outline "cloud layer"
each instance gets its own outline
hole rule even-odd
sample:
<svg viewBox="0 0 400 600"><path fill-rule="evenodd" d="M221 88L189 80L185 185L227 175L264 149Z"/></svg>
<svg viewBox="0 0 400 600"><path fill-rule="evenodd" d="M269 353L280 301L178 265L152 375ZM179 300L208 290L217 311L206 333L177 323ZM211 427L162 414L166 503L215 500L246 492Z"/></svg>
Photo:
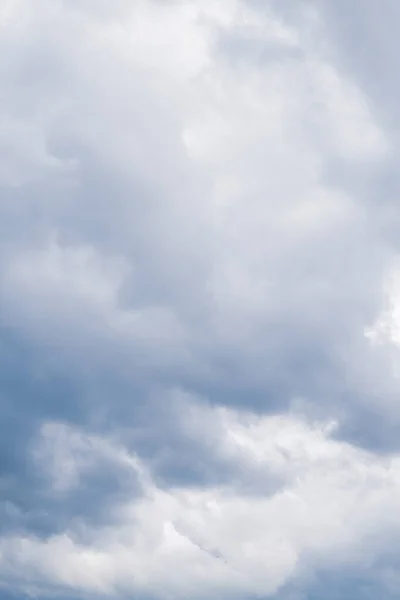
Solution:
<svg viewBox="0 0 400 600"><path fill-rule="evenodd" d="M368 568L378 554L392 548L398 533L398 510L400 491L400 456L395 454L381 458L330 438L331 425L310 425L293 415L264 417L223 409L180 405L181 411L189 421L211 426L214 456L233 468L230 480L217 486L159 486L144 463L112 440L86 434L64 425L49 423L42 428L34 455L49 477L52 494L73 496L96 471L103 475L107 467L118 471L121 481L130 479L130 497L119 505L112 525L92 527L79 520L62 533L41 540L36 537L11 534L4 536L0 547L6 572L30 583L45 580L49 586L64 584L79 591L110 594L150 593L156 596L201 598L220 593L241 597L249 595L270 596L292 578L309 579L311 568L351 566L355 569Z"/></svg>
<svg viewBox="0 0 400 600"><path fill-rule="evenodd" d="M183 598L219 597L292 599L393 597L398 594L399 408L398 400L399 292L397 189L397 75L393 63L398 41L395 9L385 1L378 13L372 3L229 0L73 0L4 0L0 9L0 328L0 482L1 486L0 583L11 598L24 596Z"/></svg>

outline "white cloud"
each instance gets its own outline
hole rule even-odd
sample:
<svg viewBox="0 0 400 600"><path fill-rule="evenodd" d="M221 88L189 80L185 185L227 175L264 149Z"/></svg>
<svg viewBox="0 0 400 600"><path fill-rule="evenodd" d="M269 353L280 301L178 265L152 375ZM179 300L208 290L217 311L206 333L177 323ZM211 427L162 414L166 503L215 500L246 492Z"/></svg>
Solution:
<svg viewBox="0 0 400 600"><path fill-rule="evenodd" d="M270 477L272 471L283 476L284 485L269 496L241 493L240 488L227 484L216 487L158 487L141 461L111 440L91 436L60 424L45 424L37 458L53 479L59 494L71 480L71 473L83 476L91 468L101 469L104 457L111 457L115 463L139 473L143 483L143 495L118 508L118 522L110 526L83 530L86 542L81 540L79 528L49 538L43 541L30 537L9 536L2 539L0 569L4 578L10 571L23 573L25 582L36 584L42 580L45 585L65 586L78 592L105 593L149 593L159 597L186 597L201 598L217 593L225 597L257 594L272 595L285 584L305 573L310 576L316 568L328 562L331 566L349 563L358 566L377 559L384 546L387 551L398 528L398 508L400 492L400 456L395 454L382 458L332 439L330 425L308 423L292 415L264 417L224 409L188 407L203 412L203 419L220 430L217 452L232 453L249 468L260 468L260 479Z"/></svg>

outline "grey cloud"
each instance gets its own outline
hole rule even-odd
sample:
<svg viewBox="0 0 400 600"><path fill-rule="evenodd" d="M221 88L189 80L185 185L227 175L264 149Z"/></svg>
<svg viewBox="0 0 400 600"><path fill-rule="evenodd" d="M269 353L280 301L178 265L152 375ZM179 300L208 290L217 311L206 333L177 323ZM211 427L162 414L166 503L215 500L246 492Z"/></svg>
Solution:
<svg viewBox="0 0 400 600"><path fill-rule="evenodd" d="M5 496L1 511L10 529L21 527L43 536L64 531L70 518L100 524L137 489L111 464L103 464L61 499L50 498L29 454L32 442L42 421L66 421L105 435L118 432L125 444L151 465L158 485L212 486L234 481L241 493L273 495L283 485L280 479L261 480L260 473L219 456L214 443L219 436L206 428L201 440L176 416L172 390L181 389L190 396L260 414L287 413L299 399L310 418L339 418L336 437L380 453L398 450L398 381L393 374L388 346L371 346L363 330L373 325L382 307L382 280L398 249L397 187L396 88L396 8L388 4L328 2L313 3L321 19L315 24L296 2L239 2L237 14L227 2L202 4L169 3L167 14L159 2L139 3L132 19L129 3L52 3L42 0L34 13L24 1L1 41L0 175L1 403L0 469Z"/></svg>

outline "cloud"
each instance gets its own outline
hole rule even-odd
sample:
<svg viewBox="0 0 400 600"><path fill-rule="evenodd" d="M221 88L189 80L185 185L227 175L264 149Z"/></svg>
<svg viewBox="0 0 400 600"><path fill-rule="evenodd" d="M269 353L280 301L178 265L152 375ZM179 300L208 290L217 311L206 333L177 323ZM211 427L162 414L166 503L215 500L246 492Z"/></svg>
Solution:
<svg viewBox="0 0 400 600"><path fill-rule="evenodd" d="M392 572L396 567L398 480L398 275L397 206L397 138L393 131L397 79L388 43L396 45L395 9L337 2L299 3L247 0L36 1L6 0L0 9L0 315L0 437L1 535L0 579L10 594L142 594L146 597L269 596L278 598L329 597L324 583L339 573L366 598L364 584L389 596L398 588ZM379 22L388 27L387 41L379 31ZM320 423L336 423L332 431Z"/></svg>
<svg viewBox="0 0 400 600"><path fill-rule="evenodd" d="M327 337L352 326L353 310L365 321L374 309L372 288L379 273L381 246L368 229L371 220L355 197L324 182L324 173L333 161L375 162L386 155L387 142L371 116L359 90L320 55L310 50L301 30L295 32L271 12L254 11L240 3L221 3L216 11L210 4L174 3L167 9L145 1L132 13L127 4L113 22L94 20L91 5L50 10L45 2L28 23L28 31L39 29L43 34L33 43L38 58L51 56L52 65L45 69L45 89L35 93L44 109L30 111L30 120L47 138L47 145L68 158L59 159L67 170L50 189L28 191L33 216L28 223L39 239L5 260L5 304L11 306L10 322L38 321L36 292L25 288L23 295L32 298L33 314L14 301L22 292L15 270L31 270L33 280L41 281L42 263L54 253L54 243L44 243L56 230L61 254L91 252L93 263L116 261L129 266L113 293L119 295L127 318L139 310L164 315L167 341L176 346L181 377L183 360L189 380L209 372L220 359L249 373L247 378L255 381L268 369L259 386L275 378L281 399L294 391L285 389L294 338L301 339L302 353L326 355ZM232 59L216 41L228 34L233 38L266 36L276 52L261 65ZM67 277L78 276L72 268L72 275L59 275L62 292L67 298L80 285ZM354 249L367 236L372 259L367 263ZM61 18L70 35L54 41L52 32ZM62 322L85 318L76 309ZM16 219L13 201L3 221ZM298 381L300 393L313 394L308 384ZM35 268L33 256L43 253ZM112 316L103 314L105 328ZM210 386L219 374L210 374ZM22 199L22 215L28 209ZM288 46L294 54L284 55Z"/></svg>
<svg viewBox="0 0 400 600"><path fill-rule="evenodd" d="M42 540L31 537L5 536L1 543L2 567L6 573L24 573L23 578L37 582L43 579L50 584L93 593L151 594L160 597L205 597L215 592L241 597L249 595L271 595L282 587L290 577L299 578L315 567L347 565L360 566L373 565L382 549L390 547L397 528L397 508L400 491L400 459L398 454L382 458L331 438L331 424L308 423L293 415L258 417L227 409L188 406L186 410L203 411L203 421L219 429L215 451L225 456L234 455L238 465L242 464L245 469L257 469L260 484L273 473L282 477L283 485L270 495L246 494L240 487L240 469L229 484L207 487L159 487L146 467L139 459L111 440L88 435L61 424L46 424L42 429L36 458L51 478L53 494L67 493L93 470L103 470L109 460L128 475L131 471L140 482L141 494L118 506L113 525L91 528L81 523L72 524L65 533Z"/></svg>

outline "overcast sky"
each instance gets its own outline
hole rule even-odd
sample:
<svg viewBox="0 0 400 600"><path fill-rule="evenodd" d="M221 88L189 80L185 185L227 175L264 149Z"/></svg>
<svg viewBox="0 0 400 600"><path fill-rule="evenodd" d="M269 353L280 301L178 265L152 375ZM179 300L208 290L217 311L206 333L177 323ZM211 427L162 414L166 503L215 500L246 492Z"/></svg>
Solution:
<svg viewBox="0 0 400 600"><path fill-rule="evenodd" d="M0 0L0 599L99 600L392 600L400 595L400 70L400 2L388 0Z"/></svg>

